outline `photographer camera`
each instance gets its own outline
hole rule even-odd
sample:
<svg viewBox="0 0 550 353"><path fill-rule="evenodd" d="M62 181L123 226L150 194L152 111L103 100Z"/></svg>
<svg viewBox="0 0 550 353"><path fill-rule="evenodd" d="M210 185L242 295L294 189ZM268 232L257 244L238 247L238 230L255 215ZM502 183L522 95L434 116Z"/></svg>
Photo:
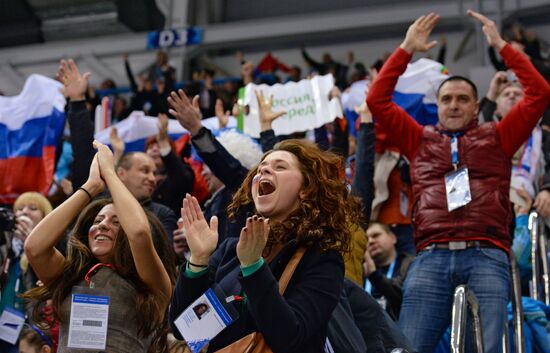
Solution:
<svg viewBox="0 0 550 353"><path fill-rule="evenodd" d="M36 192L25 192L18 197L13 206L13 212L6 208L0 209L0 258L1 262L0 285L0 316L7 307L25 315L27 311L24 300L17 295L34 287L37 280L36 276L31 268L23 251L24 242L33 229L52 209L50 202L43 196ZM0 339L0 352L17 352L17 346L4 341Z"/></svg>

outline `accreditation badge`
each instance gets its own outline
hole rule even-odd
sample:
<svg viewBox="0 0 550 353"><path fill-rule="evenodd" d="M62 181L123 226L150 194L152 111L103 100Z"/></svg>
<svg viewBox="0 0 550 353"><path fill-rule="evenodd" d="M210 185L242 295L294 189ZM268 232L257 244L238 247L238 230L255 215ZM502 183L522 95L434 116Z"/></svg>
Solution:
<svg viewBox="0 0 550 353"><path fill-rule="evenodd" d="M96 350L104 351L106 348L110 297L102 291L98 289L83 287L74 287L71 296L71 307L68 340L68 347L72 348L88 350Z"/></svg>
<svg viewBox="0 0 550 353"><path fill-rule="evenodd" d="M450 172L445 175L445 182L448 210L450 212L463 206L469 203L472 199L470 190L468 170L466 167L462 167Z"/></svg>
<svg viewBox="0 0 550 353"><path fill-rule="evenodd" d="M210 288L190 305L174 322L175 325L193 353L197 353L203 348L216 336L224 329L234 321L238 316L234 308L228 306L223 304L214 291Z"/></svg>

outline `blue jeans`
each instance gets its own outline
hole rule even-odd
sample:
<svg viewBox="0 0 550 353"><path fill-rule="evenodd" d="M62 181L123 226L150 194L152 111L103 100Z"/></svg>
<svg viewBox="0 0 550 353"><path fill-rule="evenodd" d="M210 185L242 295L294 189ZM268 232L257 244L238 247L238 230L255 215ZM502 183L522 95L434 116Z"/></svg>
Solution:
<svg viewBox="0 0 550 353"><path fill-rule="evenodd" d="M419 353L432 353L441 336L450 324L454 291L458 285L466 284L474 293L479 300L484 346L486 353L498 353L502 351L502 338L507 312L506 306L509 299L509 263L507 254L502 250L494 248L472 248L463 250L454 251L439 249L422 250L415 259L410 268L404 284L404 291L399 323L400 328ZM471 331L467 331L467 335L471 335Z"/></svg>

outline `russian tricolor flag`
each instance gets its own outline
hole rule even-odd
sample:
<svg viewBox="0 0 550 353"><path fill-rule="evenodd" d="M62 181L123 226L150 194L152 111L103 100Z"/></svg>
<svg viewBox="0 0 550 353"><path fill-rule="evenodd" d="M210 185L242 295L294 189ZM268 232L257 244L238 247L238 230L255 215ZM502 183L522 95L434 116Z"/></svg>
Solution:
<svg viewBox="0 0 550 353"><path fill-rule="evenodd" d="M44 76L33 74L27 80L22 91L18 96L10 97L0 97L0 204L12 204L21 193L29 191L36 191L46 195L52 182L55 165L55 149L63 130L65 118L64 109L66 102L61 90L62 84Z"/></svg>
<svg viewBox="0 0 550 353"><path fill-rule="evenodd" d="M109 144L109 138L112 128L116 128L118 135L125 143L125 152L138 151L144 151L145 142L149 137L158 135L158 118L154 117L146 116L140 111L133 111L129 117L95 134L95 139L105 144ZM168 134L174 141L182 136L190 133L181 126L177 120L169 119ZM218 118L212 117L201 121L202 125L211 130L214 134L219 128ZM237 124L235 117L230 117L226 128L231 129L236 128Z"/></svg>
<svg viewBox="0 0 550 353"><path fill-rule="evenodd" d="M438 122L437 109L437 90L442 81L448 78L448 72L446 67L442 64L433 60L425 58L421 58L415 62L409 64L406 70L400 77L396 85L393 96L394 102L400 106L421 125L434 125Z"/></svg>

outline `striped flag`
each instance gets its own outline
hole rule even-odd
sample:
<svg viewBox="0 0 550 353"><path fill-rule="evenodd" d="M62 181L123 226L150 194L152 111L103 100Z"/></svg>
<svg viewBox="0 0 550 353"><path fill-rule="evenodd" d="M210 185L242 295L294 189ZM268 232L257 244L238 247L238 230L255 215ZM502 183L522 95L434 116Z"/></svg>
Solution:
<svg viewBox="0 0 550 353"><path fill-rule="evenodd" d="M29 191L36 191L46 195L53 179L56 146L62 133L65 119L64 108L66 101L60 90L62 84L54 80L41 75L33 74L27 80L22 91L18 96L8 97L0 97L0 204L12 204L21 193Z"/></svg>
<svg viewBox="0 0 550 353"><path fill-rule="evenodd" d="M116 128L119 136L125 143L125 152L136 151L144 151L145 142L149 137L158 135L158 118L154 117L146 116L140 111L133 111L129 117L95 134L95 139L105 144L109 144L109 138L112 128ZM188 133L176 120L170 119L168 127L168 133L171 138L175 140ZM218 119L215 117L201 120L202 125L213 131L219 130ZM236 128L237 122L234 117L230 117L227 128Z"/></svg>
<svg viewBox="0 0 550 353"><path fill-rule="evenodd" d="M438 122L437 109L437 90L442 81L449 77L447 68L442 64L433 60L422 58L408 65L407 69L400 77L396 85L393 96L394 102L400 106L419 123L422 125L434 125Z"/></svg>

